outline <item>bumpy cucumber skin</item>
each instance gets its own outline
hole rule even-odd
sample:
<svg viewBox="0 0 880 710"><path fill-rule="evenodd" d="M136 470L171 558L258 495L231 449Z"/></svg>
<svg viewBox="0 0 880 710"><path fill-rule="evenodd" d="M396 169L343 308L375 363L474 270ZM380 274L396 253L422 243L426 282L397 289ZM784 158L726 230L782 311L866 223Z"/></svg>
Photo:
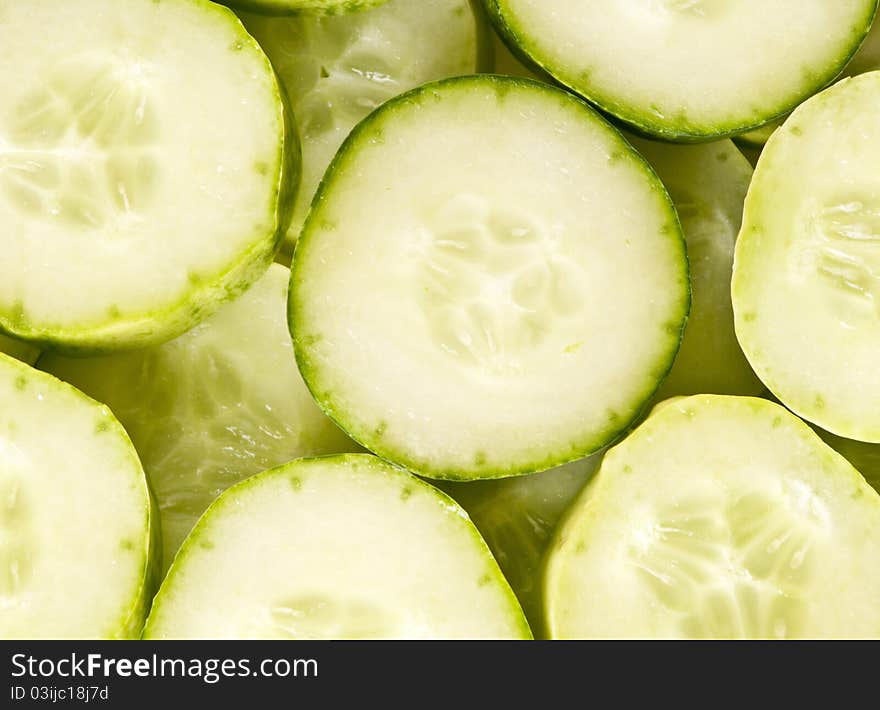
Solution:
<svg viewBox="0 0 880 710"><path fill-rule="evenodd" d="M160 580L161 561L158 556L161 550L161 535L157 505L135 449L126 431L106 406L89 397L79 390L47 373L35 369L10 356L0 353L0 365L11 365L20 371L21 375L26 378L44 378L50 380L53 387L74 396L93 408L103 410L108 433L119 437L124 443L131 461L142 477L144 494L149 504L146 513L146 523L143 565L143 572L140 585L130 607L125 612L113 630L109 631L106 638L110 640L139 638L146 619L151 602Z"/></svg>
<svg viewBox="0 0 880 710"><path fill-rule="evenodd" d="M624 437L650 407L653 398L672 368L683 338L691 305L691 292L686 244L679 218L668 192L652 167L618 130L581 98L540 81L521 77L482 74L468 77L455 77L428 83L389 100L364 119L346 138L327 170L315 194L309 215L296 245L291 270L287 314L298 367L308 389L323 412L357 443L387 461L430 479L461 482L496 479L544 471L590 456ZM679 310L681 325L675 333L671 333L668 357L646 388L643 396L627 415L586 441L574 443L569 451L536 460L500 466L474 464L467 468L440 466L431 461L419 460L399 450L386 447L367 430L361 430L352 424L331 399L322 396L317 372L320 368L308 351L309 343L298 323L303 319L300 289L302 259L298 258L308 249L318 209L333 184L336 173L344 171L350 153L354 151L362 138L366 140L399 105L419 102L435 95L436 89L468 83L491 85L500 93L506 90L504 84L537 88L552 94L560 100L575 103L599 124L619 138L621 150L640 165L667 206L670 224L675 225L668 236L681 252L682 273L680 277L682 296Z"/></svg>
<svg viewBox="0 0 880 710"><path fill-rule="evenodd" d="M517 598L497 564L490 549L469 517L459 504L445 493L420 478L401 468L369 454L341 454L299 459L248 478L227 489L210 505L182 544L156 594L141 637L146 640L154 639L157 612L161 611L162 599L174 585L174 581L192 549L198 548L201 533L213 516L220 514L227 505L234 505L235 494L245 488L259 484L263 478L285 475L296 467L307 467L314 462L371 467L379 475L394 476L404 480L408 486L414 486L431 491L453 516L460 519L466 525L475 542L485 554L486 558L491 564L494 581L504 592L516 621L516 629L521 640L531 640L533 635Z"/></svg>
<svg viewBox="0 0 880 710"><path fill-rule="evenodd" d="M578 523L593 516L591 511L602 507L603 470L609 454L613 454L616 447L626 445L622 440L609 450L596 473L569 507L559 524L545 554L541 585L542 596L544 603L542 625L549 639L562 637L553 621L549 600L552 596L553 568L558 561L556 553L560 551L567 538L578 528ZM849 460L820 437L815 430L781 405L766 399L748 396L713 395L674 396L657 404L650 413L648 420L643 422L631 433L637 435L639 429L658 416L662 416L670 406L690 402L700 407L712 402L740 402L750 405L754 410L766 409L785 419L788 425L795 428L816 444L816 448L834 462L841 474L849 476L857 488L874 493L863 476ZM583 535L583 523L578 531Z"/></svg>
<svg viewBox="0 0 880 710"><path fill-rule="evenodd" d="M235 9L260 14L274 16L284 16L302 13L312 13L326 15L335 15L361 11L383 4L386 0L217 0L223 4Z"/></svg>
<svg viewBox="0 0 880 710"><path fill-rule="evenodd" d="M600 96L585 86L576 85L576 81L563 77L560 72L553 73L552 68L541 62L539 58L529 53L527 37L509 22L504 11L505 0L483 0L492 23L501 38L513 54L529 69L553 77L554 82L582 96L606 114L610 119L643 137L683 143L708 142L761 128L766 124L784 117L800 103L826 86L837 77L853 57L869 31L880 1L872 0L864 21L859 40L829 71L824 74L818 84L805 87L796 101L786 103L767 110L752 122L743 124L721 124L710 127L699 127L680 125L673 123L652 121L647 113L636 111L607 97Z"/></svg>
<svg viewBox="0 0 880 710"><path fill-rule="evenodd" d="M217 18L234 26L244 49L257 54L273 77L279 115L283 128L278 147L275 173L273 232L256 237L253 245L230 266L197 284L175 303L165 308L90 327L36 327L19 314L0 311L0 334L6 334L30 344L39 350L53 350L70 356L86 356L159 344L184 333L213 313L224 303L234 299L262 276L271 264L289 226L300 176L301 158L299 138L286 95L267 57L258 44L247 32L239 19L230 9L205 0L184 0L216 14Z"/></svg>

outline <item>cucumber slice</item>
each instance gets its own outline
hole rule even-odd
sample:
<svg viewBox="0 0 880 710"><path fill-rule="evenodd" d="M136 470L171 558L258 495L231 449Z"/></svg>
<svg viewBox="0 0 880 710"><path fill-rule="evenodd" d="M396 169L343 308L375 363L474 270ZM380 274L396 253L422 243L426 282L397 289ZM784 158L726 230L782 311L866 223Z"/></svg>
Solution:
<svg viewBox="0 0 880 710"><path fill-rule="evenodd" d="M665 190L650 168L619 134L577 98L551 86L524 79L481 74L433 83L386 103L361 124L344 145L325 177L296 250L292 276L289 312L299 369L321 407L355 439L376 453L424 476L451 479L493 478L546 469L596 452L630 424L666 374L678 347L689 304L687 264L679 223Z"/></svg>
<svg viewBox="0 0 880 710"><path fill-rule="evenodd" d="M738 343L734 329L730 289L735 240L741 225L743 206L753 169L730 140L690 146L665 144L631 137L631 142L650 162L667 188L678 212L687 244L691 278L692 304L682 344L672 369L655 397L657 401L675 395L704 394L730 394L759 395L765 389L750 367Z"/></svg>
<svg viewBox="0 0 880 710"><path fill-rule="evenodd" d="M554 638L632 637L653 638L783 638L878 637L880 630L880 497L847 461L823 443L811 429L779 405L757 398L699 395L663 404L633 434L606 454L598 472L561 527L548 558L545 586L548 628Z"/></svg>
<svg viewBox="0 0 880 710"><path fill-rule="evenodd" d="M0 352L11 356L30 365L35 363L39 355L40 351L32 345L0 334Z"/></svg>
<svg viewBox="0 0 880 710"><path fill-rule="evenodd" d="M374 109L392 97L431 80L472 73L482 67L487 46L485 21L470 0L393 0L375 9L341 17L300 16L281 19L242 14L243 23L269 55L289 95L303 145L303 178L283 252L288 263L318 185L329 163L352 128Z"/></svg>
<svg viewBox="0 0 880 710"><path fill-rule="evenodd" d="M829 431L853 439L880 443L880 370L877 366L880 338L880 199L877 189L876 167L880 162L880 129L875 116L880 97L880 72L871 72L836 84L799 107L767 144L757 167L746 203L743 227L737 243L732 287L737 336L752 366L770 390L792 410Z"/></svg>
<svg viewBox="0 0 880 710"><path fill-rule="evenodd" d="M880 70L880 23L875 22L863 43L846 68L841 76L843 78L855 76L871 71ZM755 130L736 136L737 142L752 146L761 146L765 145L770 136L782 123L782 121L775 121Z"/></svg>
<svg viewBox="0 0 880 710"><path fill-rule="evenodd" d="M332 15L356 12L371 8L383 4L389 0L222 0L222 4L241 10L270 15L290 15L298 13L315 13L327 15Z"/></svg>
<svg viewBox="0 0 880 710"><path fill-rule="evenodd" d="M610 113L643 132L671 140L704 140L749 130L783 114L831 81L844 67L868 31L877 5L876 0L774 0L649 0L485 0L494 24L505 39L556 79Z"/></svg>
<svg viewBox="0 0 880 710"><path fill-rule="evenodd" d="M316 407L296 368L285 318L285 307L289 270L276 263L250 290L191 331L173 341L152 348L89 359L69 359L49 354L40 359L40 366L109 405L128 430L145 466L159 505L164 539L164 565L166 570L183 539L214 498L231 485L251 475L301 456L352 451L358 448Z"/></svg>
<svg viewBox="0 0 880 710"><path fill-rule="evenodd" d="M528 627L514 596L486 546L462 509L444 494L410 474L365 454L298 460L252 478L224 493L209 509L188 538L157 595L145 631L145 639L233 638L322 639L530 638Z"/></svg>
<svg viewBox="0 0 880 710"><path fill-rule="evenodd" d="M180 334L265 272L284 230L295 173L292 131L285 136L283 103L269 61L230 11L205 0L66 0L30 0L2 3L3 51L0 55L0 235L0 330L32 342L70 351L107 350L159 342Z"/></svg>
<svg viewBox="0 0 880 710"><path fill-rule="evenodd" d="M144 473L126 433L107 408L91 400L73 388L10 357L0 354L0 639L105 639L138 637L156 581L152 556L158 530L151 512L151 499Z"/></svg>
<svg viewBox="0 0 880 710"><path fill-rule="evenodd" d="M540 584L542 561L552 535L562 515L596 470L602 458L599 454L543 472L492 481L482 481L463 483L446 483L441 487L465 509L484 538L521 604L532 629L540 636L543 612Z"/></svg>

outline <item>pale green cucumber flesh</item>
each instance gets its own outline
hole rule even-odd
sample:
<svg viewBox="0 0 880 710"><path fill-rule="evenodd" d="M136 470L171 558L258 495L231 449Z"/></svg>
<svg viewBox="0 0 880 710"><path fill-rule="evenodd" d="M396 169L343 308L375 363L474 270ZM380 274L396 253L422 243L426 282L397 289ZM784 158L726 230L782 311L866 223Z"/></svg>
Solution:
<svg viewBox="0 0 880 710"><path fill-rule="evenodd" d="M156 597L145 632L145 639L198 638L350 639L529 638L530 633L520 607L481 537L462 509L444 494L412 475L366 454L298 460L242 482L216 500L188 537Z"/></svg>
<svg viewBox="0 0 880 710"><path fill-rule="evenodd" d="M629 144L580 100L554 87L523 79L483 75L434 83L386 103L351 134L326 175L297 248L292 274L289 313L300 371L321 407L356 440L381 456L432 478L461 479L494 478L550 468L598 451L630 424L664 377L677 350L689 304L686 255L677 217L661 182Z"/></svg>
<svg viewBox="0 0 880 710"><path fill-rule="evenodd" d="M46 347L85 352L158 343L186 330L258 278L267 267L287 226L298 164L295 135L286 132L283 100L269 60L229 10L204 0L126 0L71 0L60 5L51 0L4 5L4 50L0 64L0 124L0 243L7 258L0 262L0 330Z"/></svg>
<svg viewBox="0 0 880 710"><path fill-rule="evenodd" d="M743 132L784 114L839 75L870 28L877 0L782 0L769 4L761 0L659 0L655 2L559 0L487 0L486 4L495 28L538 66L566 86L641 132L674 141L700 141Z"/></svg>
<svg viewBox="0 0 880 710"><path fill-rule="evenodd" d="M845 459L823 443L810 428L778 404L755 398L701 395L664 402L628 438L605 454L600 469L562 524L548 556L545 581L547 625L553 638L828 638L877 637L880 632L880 497Z"/></svg>
<svg viewBox="0 0 880 710"><path fill-rule="evenodd" d="M880 203L877 190L876 167L880 162L880 129L876 121L876 108L880 100L880 71L841 81L800 106L770 140L762 154L748 193L742 230L737 242L732 290L737 335L745 353L758 376L783 403L799 415L842 437L880 443L880 370L877 366L880 338Z"/></svg>
<svg viewBox="0 0 880 710"><path fill-rule="evenodd" d="M158 541L158 522L152 515L150 492L141 465L125 432L109 411L71 387L8 356L0 355L0 639L93 639L136 638L140 633L155 584L154 547Z"/></svg>
<svg viewBox="0 0 880 710"><path fill-rule="evenodd" d="M865 478L868 483L880 493L880 445L857 441L840 437L820 429L816 430L825 442L850 462Z"/></svg>
<svg viewBox="0 0 880 710"><path fill-rule="evenodd" d="M156 495L164 536L163 568L167 570L179 546L201 514L222 491L246 477L298 457L359 450L315 405L297 370L284 316L289 270L275 263L263 278L237 300L223 306L216 314L179 338L152 348L93 358L66 358L49 354L40 359L40 366L108 405L130 433Z"/></svg>
<svg viewBox="0 0 880 710"><path fill-rule="evenodd" d="M743 204L752 174L752 168L730 140L698 145L674 145L630 138L634 146L645 156L667 188L678 212L687 245L692 295L691 308L681 347L671 370L655 396L655 402L674 395L707 394L759 395L765 388L750 367L738 343L734 329L730 287L735 241L741 225Z"/></svg>
<svg viewBox="0 0 880 710"><path fill-rule="evenodd" d="M544 555L557 524L565 511L596 470L601 460L601 454L574 462L543 472L492 481L481 481L462 483L444 483L441 487L464 508L485 540L517 597L536 637L542 637L543 612L540 582Z"/></svg>
<svg viewBox="0 0 880 710"><path fill-rule="evenodd" d="M484 66L488 43L484 17L471 0L391 0L379 7L348 15L331 17L305 14L292 17L272 17L242 14L243 23L268 54L290 98L303 146L303 178L282 255L288 263L320 180L338 148L354 126L383 102L414 87L432 80L472 73Z"/></svg>

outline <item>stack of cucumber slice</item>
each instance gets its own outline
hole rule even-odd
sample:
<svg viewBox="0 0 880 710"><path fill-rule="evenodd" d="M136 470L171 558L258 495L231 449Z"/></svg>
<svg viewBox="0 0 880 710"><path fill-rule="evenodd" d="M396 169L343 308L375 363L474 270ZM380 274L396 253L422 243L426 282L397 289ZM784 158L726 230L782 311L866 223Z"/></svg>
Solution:
<svg viewBox="0 0 880 710"><path fill-rule="evenodd" d="M880 638L880 292L880 66L876 0L643 0L161 0L0 0L0 463L0 637L181 639Z"/></svg>

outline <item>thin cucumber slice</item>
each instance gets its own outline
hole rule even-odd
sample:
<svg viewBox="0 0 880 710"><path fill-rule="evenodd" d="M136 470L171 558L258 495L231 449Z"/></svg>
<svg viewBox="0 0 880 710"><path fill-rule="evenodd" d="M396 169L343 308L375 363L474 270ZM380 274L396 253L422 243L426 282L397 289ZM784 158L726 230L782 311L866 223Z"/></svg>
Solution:
<svg viewBox="0 0 880 710"><path fill-rule="evenodd" d="M244 478L297 457L359 450L315 405L296 368L284 315L289 271L276 263L248 292L181 337L153 348L88 359L71 359L49 354L40 359L40 366L109 405L128 430L145 466L158 502L163 530L165 570L170 564L180 544L207 506L226 488Z"/></svg>
<svg viewBox="0 0 880 710"><path fill-rule="evenodd" d="M463 483L446 483L441 487L465 509L484 538L521 604L532 629L540 637L543 612L540 583L543 557L556 527L563 514L597 469L601 459L599 454L543 472L492 481L482 481Z"/></svg>
<svg viewBox="0 0 880 710"><path fill-rule="evenodd" d="M530 638L530 632L518 603L487 547L463 510L448 497L414 476L365 454L299 460L249 479L226 492L209 509L188 538L157 595L144 633L147 639L253 638L298 639L345 639Z"/></svg>
<svg viewBox="0 0 880 710"><path fill-rule="evenodd" d="M863 43L846 68L841 76L843 78L855 76L872 71L880 70L880 24L876 20ZM769 124L749 132L736 136L736 141L749 146L761 146L765 145L770 136L782 123L782 121L774 121Z"/></svg>
<svg viewBox="0 0 880 710"><path fill-rule="evenodd" d="M326 15L334 15L358 12L369 9L388 2L388 0L221 0L221 4L240 10L269 15L291 15L301 13L314 13Z"/></svg>
<svg viewBox="0 0 880 710"><path fill-rule="evenodd" d="M737 336L753 368L772 392L797 414L842 437L880 443L880 369L876 366L880 343L880 199L877 189L877 166L880 162L880 124L875 120L880 99L880 71L841 81L799 107L769 141L761 157L746 202L743 226L737 243L732 288Z"/></svg>
<svg viewBox="0 0 880 710"><path fill-rule="evenodd" d="M730 140L690 146L665 144L631 137L631 142L649 161L667 188L678 212L687 244L691 278L692 304L682 344L672 369L655 397L657 401L674 395L705 394L759 395L765 388L750 367L737 341L734 329L730 289L735 240L741 225L743 204L752 175L752 167Z"/></svg>
<svg viewBox="0 0 880 710"><path fill-rule="evenodd" d="M110 350L159 342L183 332L259 277L267 268L286 227L296 172L295 132L285 132L283 102L269 61L230 11L206 0L32 0L2 3L3 51L0 55L0 235L0 330L28 341L70 351Z"/></svg>
<svg viewBox="0 0 880 710"><path fill-rule="evenodd" d="M642 132L671 140L694 141L738 133L763 124L787 112L838 75L868 32L877 4L874 0L719 0L485 0L494 24L504 38L557 80Z"/></svg>
<svg viewBox="0 0 880 710"><path fill-rule="evenodd" d="M643 160L619 134L579 99L552 86L524 79L481 74L433 83L386 103L361 124L347 140L325 177L296 250L292 276L289 313L300 372L322 408L355 439L379 455L427 477L464 480L499 477L547 469L598 451L630 424L664 377L677 351L689 304L687 261L679 223L664 187Z"/></svg>
<svg viewBox="0 0 880 710"><path fill-rule="evenodd" d="M152 553L157 542L158 526L151 510L151 497L141 465L126 433L107 408L91 400L73 388L10 357L0 354L0 639L106 639L138 637L156 581Z"/></svg>
<svg viewBox="0 0 880 710"><path fill-rule="evenodd" d="M562 525L548 558L545 585L547 623L553 638L785 638L878 637L880 629L880 497L848 462L826 445L809 427L777 404L756 398L701 395L664 403L626 440L606 453L599 471Z"/></svg>
<svg viewBox="0 0 880 710"><path fill-rule="evenodd" d="M285 18L242 15L243 22L269 55L289 95L302 141L303 159L302 184L283 251L289 260L321 178L340 145L357 123L385 101L416 86L432 80L472 73L483 67L487 45L485 19L470 0L392 0L378 8L340 17L305 15Z"/></svg>
<svg viewBox="0 0 880 710"><path fill-rule="evenodd" d="M34 364L39 356L40 350L29 344L0 334L0 353L6 354L30 365Z"/></svg>

